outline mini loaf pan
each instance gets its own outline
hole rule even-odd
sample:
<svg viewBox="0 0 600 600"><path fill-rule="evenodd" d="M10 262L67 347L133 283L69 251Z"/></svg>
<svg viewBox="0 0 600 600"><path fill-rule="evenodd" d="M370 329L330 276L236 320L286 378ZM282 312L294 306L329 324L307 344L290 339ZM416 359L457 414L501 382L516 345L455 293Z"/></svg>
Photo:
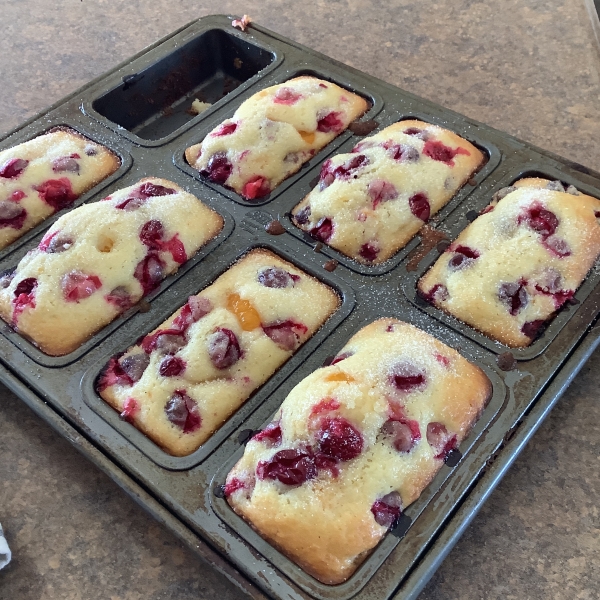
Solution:
<svg viewBox="0 0 600 600"><path fill-rule="evenodd" d="M2 150L59 126L68 126L117 153L123 162L119 170L75 203L92 202L151 175L174 181L223 216L225 229L148 297L66 357L49 358L5 324L0 325L0 379L149 511L252 598L384 600L415 597L523 446L511 440L528 440L568 384L600 342L600 329L596 324L600 301L597 266L575 295L580 304L561 309L544 333L528 348L510 351L518 363L514 371L500 371L497 358L509 349L415 298L417 280L438 257L436 249L424 254L413 271L421 243L419 235L386 263L369 268L317 243L291 224L289 212L310 190L324 160L335 153L347 151L362 138L347 130L325 147L300 170L258 203L249 202L224 187L212 184L185 162L184 153L256 92L300 74L313 74L367 97L371 107L361 120L375 119L379 129L403 119L416 118L448 128L476 144L487 156L486 164L431 221L452 240L490 200L494 192L527 175L560 180L600 199L600 174L535 147L360 72L254 24L245 33L231 27L231 17L219 16L198 19L163 39L36 116L0 140ZM425 330L483 368L493 382L493 396L482 418L461 447L462 457L455 467L444 466L434 481L407 511L401 527L387 535L347 583L329 587L314 580L261 538L214 494L241 453L239 437L266 424L292 388L333 354L360 328L383 316L393 316ZM334 288L343 300L337 312L195 453L181 459L168 455L106 405L94 391L98 374L110 357L120 353L175 312L192 295L206 287L240 257L257 246L267 248ZM26 252L34 248L64 209L0 252L0 271L14 267ZM212 106L194 117L188 111L196 97ZM285 233L269 236L264 227L278 218Z"/></svg>

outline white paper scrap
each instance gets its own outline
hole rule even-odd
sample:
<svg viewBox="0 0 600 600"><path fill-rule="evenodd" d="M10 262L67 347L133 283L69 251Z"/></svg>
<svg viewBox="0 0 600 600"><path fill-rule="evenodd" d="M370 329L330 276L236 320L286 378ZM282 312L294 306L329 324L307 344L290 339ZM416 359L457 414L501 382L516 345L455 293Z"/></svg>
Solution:
<svg viewBox="0 0 600 600"><path fill-rule="evenodd" d="M11 559L11 552L9 548L8 544L4 536L3 531L1 524L0 525L0 569L4 568L4 567L10 563Z"/></svg>

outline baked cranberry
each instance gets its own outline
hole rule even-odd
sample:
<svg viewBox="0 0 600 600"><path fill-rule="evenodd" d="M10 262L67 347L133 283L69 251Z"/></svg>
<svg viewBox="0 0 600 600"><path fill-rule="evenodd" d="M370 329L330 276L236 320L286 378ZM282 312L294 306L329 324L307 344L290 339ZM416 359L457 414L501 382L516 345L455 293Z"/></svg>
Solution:
<svg viewBox="0 0 600 600"><path fill-rule="evenodd" d="M572 253L570 248L568 244L565 240L552 236L547 238L543 242L543 244L551 253L560 258L563 258L571 255Z"/></svg>
<svg viewBox="0 0 600 600"><path fill-rule="evenodd" d="M521 331L524 335L532 339L533 339L537 336L545 322L544 320L535 320L527 322L522 326Z"/></svg>
<svg viewBox="0 0 600 600"><path fill-rule="evenodd" d="M402 502L400 494L394 491L384 496L379 500L375 501L371 507L371 511L377 523L384 527L390 528L396 525L402 512Z"/></svg>
<svg viewBox="0 0 600 600"><path fill-rule="evenodd" d="M395 364L390 371L389 380L392 385L400 392L405 393L411 393L417 391L421 391L427 384L427 380L426 373L420 368L413 363L406 360L404 360Z"/></svg>
<svg viewBox="0 0 600 600"><path fill-rule="evenodd" d="M332 360L331 359L330 365L334 365L340 362L353 355L355 353L348 351L335 356Z"/></svg>
<svg viewBox="0 0 600 600"><path fill-rule="evenodd" d="M419 295L425 300L430 303L434 304L437 302L443 302L447 300L450 296L448 290L446 286L442 284L435 284L429 292L425 292L418 290Z"/></svg>
<svg viewBox="0 0 600 600"><path fill-rule="evenodd" d="M158 287L164 276L164 270L165 264L155 253L150 253L141 261L137 265L134 272L134 276L139 282L143 289L143 294L146 295Z"/></svg>
<svg viewBox="0 0 600 600"><path fill-rule="evenodd" d="M122 311L126 310L131 307L134 303L132 298L129 292L126 287L122 286L118 286L112 290L104 297L107 302L113 305Z"/></svg>
<svg viewBox="0 0 600 600"><path fill-rule="evenodd" d="M149 364L151 358L144 352L122 357L117 361L120 367L130 380L131 384L140 380Z"/></svg>
<svg viewBox="0 0 600 600"><path fill-rule="evenodd" d="M61 279L61 287L65 300L69 302L78 302L89 297L103 286L100 279L97 275L89 275L81 271L74 270L64 275Z"/></svg>
<svg viewBox="0 0 600 600"><path fill-rule="evenodd" d="M173 321L172 326L183 332L185 332L190 325L198 321L213 310L212 302L207 298L199 296L191 296L182 308L180 313Z"/></svg>
<svg viewBox="0 0 600 600"><path fill-rule="evenodd" d="M257 278L259 283L264 286L270 288L278 288L276 289L293 287L295 282L300 279L299 276L292 274L285 270L278 267L265 267L258 272Z"/></svg>
<svg viewBox="0 0 600 600"><path fill-rule="evenodd" d="M74 173L79 174L80 166L76 159L72 157L68 156L57 158L52 161L52 169L55 173L64 172L70 172Z"/></svg>
<svg viewBox="0 0 600 600"><path fill-rule="evenodd" d="M434 357L438 363L440 363L443 367L448 368L450 364L450 359L442 354L436 353L435 352Z"/></svg>
<svg viewBox="0 0 600 600"><path fill-rule="evenodd" d="M18 202L26 196L26 194L21 190L14 190L9 197L9 200L13 202Z"/></svg>
<svg viewBox="0 0 600 600"><path fill-rule="evenodd" d="M468 247L460 245L453 249L448 249L452 252L454 252L454 256L449 260L448 265L449 269L457 270L469 266L480 256L479 252Z"/></svg>
<svg viewBox="0 0 600 600"><path fill-rule="evenodd" d="M223 328L218 328L208 339L208 351L211 362L218 369L225 369L230 367L234 364L241 358L242 354L237 337L234 332L229 329Z"/></svg>
<svg viewBox="0 0 600 600"><path fill-rule="evenodd" d="M180 240L178 232L169 240L161 242L161 250L165 252L169 252L176 263L181 264L187 261L187 256L183 242Z"/></svg>
<svg viewBox="0 0 600 600"><path fill-rule="evenodd" d="M309 232L311 236L319 241L327 243L333 234L334 227L332 219L328 217L323 217L325 218L320 219L316 226L312 228Z"/></svg>
<svg viewBox="0 0 600 600"><path fill-rule="evenodd" d="M388 420L382 427L381 431L386 435L391 437L394 448L399 452L407 453L411 451L421 436L419 425L418 421L405 418L397 420Z"/></svg>
<svg viewBox="0 0 600 600"><path fill-rule="evenodd" d="M219 137L229 135L235 132L237 128L237 123L232 122L230 123L223 123L220 127L210 134L211 136L215 137Z"/></svg>
<svg viewBox="0 0 600 600"><path fill-rule="evenodd" d="M373 203L373 210L381 203L396 199L398 196L398 192L395 186L390 182L380 179L375 179L369 183L368 189L368 193Z"/></svg>
<svg viewBox="0 0 600 600"><path fill-rule="evenodd" d="M425 222L429 219L430 215L430 206L428 198L426 194L422 192L418 192L409 198L409 206L412 214L417 218Z"/></svg>
<svg viewBox="0 0 600 600"><path fill-rule="evenodd" d="M105 390L105 389L114 385L132 385L134 381L121 366L120 361L113 357L110 360L104 371L99 378L97 389L101 392Z"/></svg>
<svg viewBox="0 0 600 600"><path fill-rule="evenodd" d="M50 234L46 234L41 241L38 247L41 251L48 253L61 253L70 249L74 242L73 238L67 234L63 234L59 231L56 231Z"/></svg>
<svg viewBox="0 0 600 600"><path fill-rule="evenodd" d="M536 201L528 208L525 214L519 216L517 220L519 224L524 223L530 228L538 233L545 239L554 234L560 222L554 213L544 208L540 203Z"/></svg>
<svg viewBox="0 0 600 600"><path fill-rule="evenodd" d="M537 290L545 294L553 294L562 291L562 275L558 270L552 267L547 267L537 278L537 282L535 286Z"/></svg>
<svg viewBox="0 0 600 600"><path fill-rule="evenodd" d="M278 104L291 105L295 104L298 100L302 98L302 95L291 88L287 87L283 87L278 89L274 96L274 102Z"/></svg>
<svg viewBox="0 0 600 600"><path fill-rule="evenodd" d="M220 184L224 184L229 177L233 169L232 163L228 160L226 152L217 152L210 157L206 169L201 172L214 182Z"/></svg>
<svg viewBox="0 0 600 600"><path fill-rule="evenodd" d="M340 117L342 113L333 111L328 113L323 116L318 116L317 125L317 130L321 132L329 133L330 132L337 133L341 132L344 128L344 124Z"/></svg>
<svg viewBox="0 0 600 600"><path fill-rule="evenodd" d="M18 230L22 228L27 216L27 211L20 205L10 201L0 201L0 227L10 227Z"/></svg>
<svg viewBox="0 0 600 600"><path fill-rule="evenodd" d="M155 197L175 194L177 190L150 182L144 182L136 191L137 194L145 198L150 197Z"/></svg>
<svg viewBox="0 0 600 600"><path fill-rule="evenodd" d="M430 140L425 143L423 150L423 154L437 161L443 162L450 166L454 166L453 158L457 155L471 155L466 149L460 147L453 149L443 144L441 141Z"/></svg>
<svg viewBox="0 0 600 600"><path fill-rule="evenodd" d="M176 390L165 406L165 412L168 420L174 425L183 431L183 433L191 433L197 430L201 427L202 421L196 401L189 396L185 390Z"/></svg>
<svg viewBox="0 0 600 600"><path fill-rule="evenodd" d="M245 488L244 482L239 479L234 477L226 482L223 490L226 497L228 497L232 494L241 489Z"/></svg>
<svg viewBox="0 0 600 600"><path fill-rule="evenodd" d="M267 461L260 461L257 466L256 471L258 478L262 480L267 479L277 480L286 485L301 485L306 481L317 476L317 469L314 461L314 457L307 451L296 449L288 449L277 452Z"/></svg>
<svg viewBox="0 0 600 600"><path fill-rule="evenodd" d="M307 331L307 327L300 323L295 322L291 320L284 320L286 321L275 322L268 325L263 325L262 328L265 334L276 344L282 349L288 351L294 351L300 344L299 336L304 335Z"/></svg>
<svg viewBox="0 0 600 600"><path fill-rule="evenodd" d="M361 433L343 417L325 418L317 434L317 440L320 452L339 461L347 461L355 458L360 455L363 448L363 439Z"/></svg>
<svg viewBox="0 0 600 600"><path fill-rule="evenodd" d="M38 193L41 199L49 205L56 211L60 210L71 204L79 196L72 191L71 182L66 177L54 180L48 180L34 188Z"/></svg>
<svg viewBox="0 0 600 600"><path fill-rule="evenodd" d="M362 141L357 144L352 148L351 153L356 153L361 152L364 150L377 146L377 143L371 140L367 139Z"/></svg>
<svg viewBox="0 0 600 600"><path fill-rule="evenodd" d="M371 262L375 261L380 251L378 247L372 242L369 242L362 245L359 251L359 255L367 261Z"/></svg>
<svg viewBox="0 0 600 600"><path fill-rule="evenodd" d="M403 131L404 134L412 136L419 136L425 132L423 131L425 130L414 127L409 127Z"/></svg>
<svg viewBox="0 0 600 600"><path fill-rule="evenodd" d="M560 308L564 303L571 299L574 295L574 290L563 290L559 288L560 277L559 273L558 279L549 283L543 281L542 284L537 284L535 285L535 289L542 294L551 296L553 297L556 309ZM544 282L547 285L543 285Z"/></svg>
<svg viewBox="0 0 600 600"><path fill-rule="evenodd" d="M15 288L14 293L15 299L13 300L14 306L12 321L16 323L20 315L27 307L34 308L36 307L35 298L35 291L38 282L36 278L27 278L20 281Z"/></svg>
<svg viewBox="0 0 600 600"><path fill-rule="evenodd" d="M157 220L152 220L145 223L142 227L139 236L141 242L149 248L154 250L158 250L162 248L161 240L164 234L164 228L161 222Z"/></svg>
<svg viewBox="0 0 600 600"><path fill-rule="evenodd" d="M25 169L30 162L24 159L16 158L14 159L10 159L0 167L0 177L5 178L15 178L19 176Z"/></svg>
<svg viewBox="0 0 600 600"><path fill-rule="evenodd" d="M311 211L311 207L308 205L304 207L294 215L295 221L296 219L297 224L302 225L308 223L310 219Z"/></svg>
<svg viewBox="0 0 600 600"><path fill-rule="evenodd" d="M498 291L498 296L501 302L507 306L511 315L514 316L518 314L521 310L527 306L529 298L528 294L525 288L525 283L521 281L517 283L513 282L501 284Z"/></svg>
<svg viewBox="0 0 600 600"><path fill-rule="evenodd" d="M279 421L268 424L262 431L261 431L254 435L251 439L258 442L262 442L271 447L276 447L280 445L282 440L282 433Z"/></svg>
<svg viewBox="0 0 600 600"><path fill-rule="evenodd" d="M142 341L142 348L148 354L155 350L159 351L166 354L174 354L186 345L186 341L183 332L177 329L171 328L167 329L159 330L151 334L146 335Z"/></svg>
<svg viewBox="0 0 600 600"><path fill-rule="evenodd" d="M11 283L14 278L16 270L16 267L12 267L5 270L0 273L0 289L5 289L9 287Z"/></svg>
<svg viewBox="0 0 600 600"><path fill-rule="evenodd" d="M390 140L383 143L382 146L386 150L389 157L396 161L404 163L410 163L417 162L420 157L420 153L415 147L404 144L395 144Z"/></svg>
<svg viewBox="0 0 600 600"><path fill-rule="evenodd" d="M124 402L122 411L119 415L121 419L126 421L132 423L134 422L135 416L139 411L140 407L137 401L133 397L128 397Z"/></svg>
<svg viewBox="0 0 600 600"><path fill-rule="evenodd" d="M340 408L340 403L336 400L332 398L327 398L322 400L311 408L310 417L314 416L322 413L336 410Z"/></svg>
<svg viewBox="0 0 600 600"><path fill-rule="evenodd" d="M159 366L159 371L160 375L164 377L169 377L178 376L186 369L186 364L184 360L175 356L167 355L161 362Z"/></svg>
<svg viewBox="0 0 600 600"><path fill-rule="evenodd" d="M147 199L142 197L129 197L115 205L116 209L124 210L130 212L136 210L146 203Z"/></svg>
<svg viewBox="0 0 600 600"><path fill-rule="evenodd" d="M271 192L268 180L261 176L255 176L245 183L242 194L245 198L251 200L263 198Z"/></svg>
<svg viewBox="0 0 600 600"><path fill-rule="evenodd" d="M426 435L428 443L433 448L435 459L444 459L449 452L457 447L457 440L456 435L452 434L447 430L446 426L438 422L430 422L427 426L427 431Z"/></svg>

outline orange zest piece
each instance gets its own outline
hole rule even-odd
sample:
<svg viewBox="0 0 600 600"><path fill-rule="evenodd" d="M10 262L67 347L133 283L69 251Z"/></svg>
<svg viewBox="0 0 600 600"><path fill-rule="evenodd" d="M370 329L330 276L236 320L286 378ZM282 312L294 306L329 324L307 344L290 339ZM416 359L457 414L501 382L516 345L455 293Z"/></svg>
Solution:
<svg viewBox="0 0 600 600"><path fill-rule="evenodd" d="M250 301L243 299L237 294L230 294L227 298L227 309L235 315L244 331L251 331L260 326L261 324L261 319L259 314Z"/></svg>
<svg viewBox="0 0 600 600"><path fill-rule="evenodd" d="M315 139L315 134L314 132L310 132L302 131L298 130L298 132L304 141L308 144L313 144Z"/></svg>
<svg viewBox="0 0 600 600"><path fill-rule="evenodd" d="M343 372L337 372L326 376L324 379L325 382L352 382L356 380L352 376L347 374Z"/></svg>

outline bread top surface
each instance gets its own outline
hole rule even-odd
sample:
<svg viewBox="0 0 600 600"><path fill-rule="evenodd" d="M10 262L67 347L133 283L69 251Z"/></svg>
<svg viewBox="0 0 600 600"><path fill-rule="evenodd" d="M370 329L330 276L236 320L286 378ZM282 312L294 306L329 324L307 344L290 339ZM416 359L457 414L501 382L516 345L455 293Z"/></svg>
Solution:
<svg viewBox="0 0 600 600"><path fill-rule="evenodd" d="M516 182L513 186L501 190L480 216L463 231L419 282L420 293L432 303L493 338L511 347L524 347L530 344L546 321L575 293L600 253L600 200L580 193L573 187L567 193L561 183L535 178L528 178Z"/></svg>
<svg viewBox="0 0 600 600"><path fill-rule="evenodd" d="M158 285L163 278L172 273L205 243L219 232L223 225L223 219L192 195L170 181L157 178L147 178L127 188L117 191L102 201L81 206L58 219L48 231L37 248L25 255L12 275L2 279L0 294L0 316L47 353L54 356L67 354Z"/></svg>
<svg viewBox="0 0 600 600"><path fill-rule="evenodd" d="M118 359L119 366L125 364L125 371L112 362L99 387L101 396L120 412L125 411L132 398L137 404L137 410L125 412L131 422L168 452L177 456L187 455L198 449L233 412L317 331L339 304L339 297L332 289L271 252L257 248L246 255L156 329ZM174 394L183 390L193 402L200 419L193 427L173 418L172 410L166 409ZM229 344L237 344L237 348L227 348L233 355L226 359L218 352L219 332L225 332L230 338ZM183 328L181 313L188 306L202 306L196 321ZM128 363L134 355L134 361L145 366L128 377L122 374L130 371ZM166 333L168 343L159 342L159 332ZM179 365L175 375L168 365Z"/></svg>
<svg viewBox="0 0 600 600"><path fill-rule="evenodd" d="M455 351L419 329L387 317L371 323L352 337L330 366L319 369L300 382L285 399L272 424L248 442L243 456L228 475L225 490L228 501L259 533L320 581L334 585L347 579L386 532L393 519L386 520L386 508L376 502L389 502L404 509L417 498L439 469L448 450L461 442L489 400L492 385L481 369L469 363ZM312 476L298 477L296 485L287 485L268 473L282 464L280 452L290 450L305 454L304 474L313 469ZM302 473L302 464L298 463L296 474ZM401 452L395 446L396 442L403 444ZM288 456L288 467L294 461Z"/></svg>
<svg viewBox="0 0 600 600"><path fill-rule="evenodd" d="M242 103L231 119L226 120L205 137L204 141L187 149L186 156L188 163L214 181L232 189L247 199L259 199L274 189L287 177L299 170L302 164L346 129L349 124L365 112L369 108L365 99L330 82L307 76L301 76L260 91Z"/></svg>
<svg viewBox="0 0 600 600"><path fill-rule="evenodd" d="M394 124L359 142L350 153L333 156L322 165L319 184L292 210L294 224L318 239L363 264L378 264L387 260L410 241L428 219L440 210L456 193L484 161L483 153L471 143L452 132L435 125L416 120L406 120Z"/></svg>
<svg viewBox="0 0 600 600"><path fill-rule="evenodd" d="M74 202L79 196L116 171L120 165L120 159L106 148L67 128L61 128L0 152L0 249L6 246L52 214Z"/></svg>

